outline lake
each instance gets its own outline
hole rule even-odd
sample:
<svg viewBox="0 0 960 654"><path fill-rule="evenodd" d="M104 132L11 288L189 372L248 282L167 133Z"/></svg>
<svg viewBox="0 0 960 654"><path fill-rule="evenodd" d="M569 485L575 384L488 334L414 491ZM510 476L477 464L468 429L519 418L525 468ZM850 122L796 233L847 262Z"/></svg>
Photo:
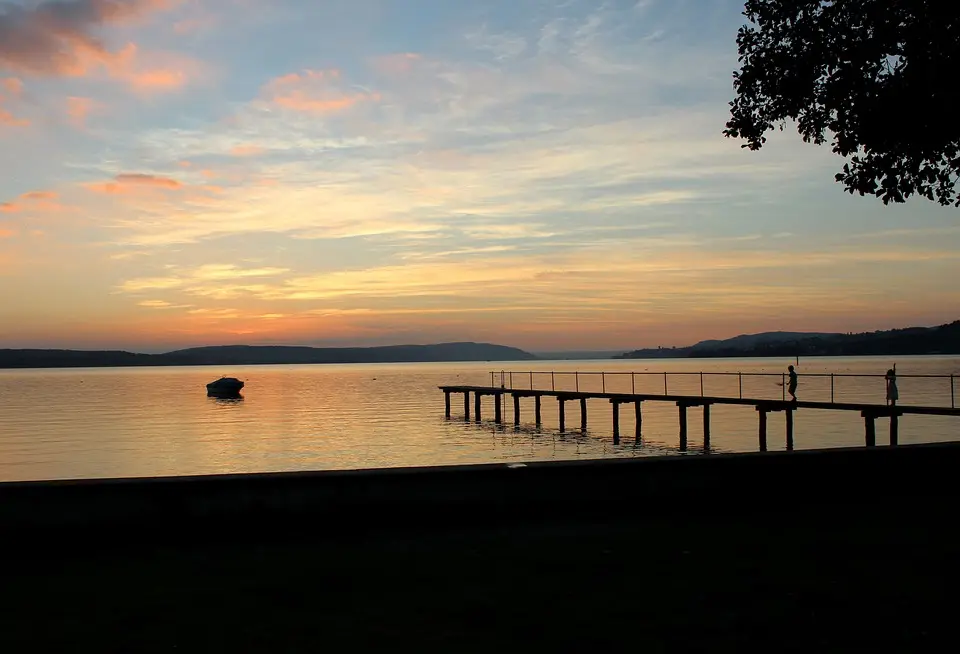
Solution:
<svg viewBox="0 0 960 654"><path fill-rule="evenodd" d="M504 425L493 425L492 398L484 398L484 422L464 422L461 396L453 396L453 418L445 420L442 384L490 384L492 370L518 387L529 388L531 369L536 388L550 388L552 371L556 388L589 390L663 392L663 375L585 374L596 370L610 373L751 372L782 373L790 361L765 359L546 361L498 363L387 364L0 370L0 480L23 480L363 468L665 455L703 456L699 409L689 409L690 433L689 452L679 453L677 407L666 403L644 403L643 442L635 444L632 407L621 410L621 444L613 445L610 403L595 399L588 404L589 430L581 434L578 402L566 404L566 433L559 433L556 401L544 399L542 427L533 427L533 400L523 399L520 427L513 426L511 401L505 406ZM902 404L951 406L949 379L909 379L903 375L960 375L960 357L816 358L800 360L800 400L830 401L830 378L802 376L819 373L880 374L896 362ZM863 421L856 412L798 410L795 416L796 449L862 445ZM713 406L710 452L757 451L757 413L752 407ZM900 424L900 443L954 440L960 431L960 417L904 416ZM778 377L705 377L705 395L738 395L776 399L782 395ZM884 379L836 377L833 390L836 401L884 403ZM204 385L223 374L242 378L247 383L241 400L207 398ZM700 394L700 375L669 375L670 393ZM772 413L768 429L770 450L784 449L783 414ZM877 420L878 442L885 442L886 420Z"/></svg>

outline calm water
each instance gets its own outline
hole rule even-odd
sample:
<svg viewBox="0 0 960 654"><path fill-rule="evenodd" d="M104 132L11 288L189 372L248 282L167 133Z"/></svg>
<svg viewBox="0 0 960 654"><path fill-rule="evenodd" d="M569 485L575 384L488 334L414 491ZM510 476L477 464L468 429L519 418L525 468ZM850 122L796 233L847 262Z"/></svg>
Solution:
<svg viewBox="0 0 960 654"><path fill-rule="evenodd" d="M589 430L581 434L578 403L566 404L567 434L558 432L556 401L544 400L542 428L534 429L532 400L523 400L521 427L512 426L512 403L507 402L502 428L492 424L492 398L484 398L484 423L464 423L462 397L453 396L453 419L446 421L440 384L490 384L489 370L567 371L552 380L557 388L589 390L630 391L630 375L572 376L572 371L763 371L780 373L790 361L757 359L655 361L587 361L567 362L213 367L34 370L0 370L0 480L202 474L207 473L358 468L679 454L677 408L670 404L645 403L643 443L633 442L633 410L628 406L621 411L621 445L613 445L611 407L598 399L588 404ZM802 377L817 372L881 374L895 361L899 374L960 374L960 357L828 358L801 360L800 399L830 400L830 380ZM799 410L795 416L796 449L857 445L863 443L863 422L858 413ZM712 407L712 451L756 451L757 414L751 407ZM901 443L955 440L960 432L960 418L907 416L901 420ZM900 379L901 404L950 406L950 385L948 380ZM884 380L836 378L833 390L837 401L884 402ZM224 373L247 381L242 401L207 398L204 385ZM779 398L782 392L775 378L743 377L743 396ZM738 378L706 378L704 392L709 395L738 395ZM700 394L700 375L669 378L669 392ZM690 409L690 455L698 455L702 444L699 409ZM783 415L770 413L769 448L783 448ZM633 381L637 392L663 392L663 376L637 376ZM534 376L535 387L550 388L550 373ZM529 387L530 375L514 374L514 385ZM884 442L886 421L879 420L878 442Z"/></svg>

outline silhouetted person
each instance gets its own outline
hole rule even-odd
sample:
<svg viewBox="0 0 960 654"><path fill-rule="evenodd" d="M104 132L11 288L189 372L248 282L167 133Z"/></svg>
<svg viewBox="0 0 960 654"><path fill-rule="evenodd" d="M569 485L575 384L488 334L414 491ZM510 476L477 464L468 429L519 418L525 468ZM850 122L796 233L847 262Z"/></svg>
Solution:
<svg viewBox="0 0 960 654"><path fill-rule="evenodd" d="M894 369L889 369L887 372L885 377L886 381L886 399L888 405L894 406L899 398L898 389L896 379L896 373Z"/></svg>
<svg viewBox="0 0 960 654"><path fill-rule="evenodd" d="M798 376L795 370L793 365L789 365L788 368L789 376L788 387L787 389L792 398L792 401L796 402L797 400L796 392L798 383Z"/></svg>

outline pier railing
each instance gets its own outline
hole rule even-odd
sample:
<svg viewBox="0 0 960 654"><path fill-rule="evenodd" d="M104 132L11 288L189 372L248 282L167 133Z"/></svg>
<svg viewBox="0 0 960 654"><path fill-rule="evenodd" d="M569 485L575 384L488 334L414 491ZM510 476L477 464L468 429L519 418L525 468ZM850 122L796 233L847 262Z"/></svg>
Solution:
<svg viewBox="0 0 960 654"><path fill-rule="evenodd" d="M776 396L785 401L787 392L787 374L768 372L708 372L686 371L663 372L591 371L500 371L490 371L490 385L508 390L540 390L585 392L647 393L678 394L735 398ZM886 401L885 375L848 373L800 373L798 395L825 402ZM901 405L905 401L918 404L956 408L957 375L911 374L898 374L896 378Z"/></svg>

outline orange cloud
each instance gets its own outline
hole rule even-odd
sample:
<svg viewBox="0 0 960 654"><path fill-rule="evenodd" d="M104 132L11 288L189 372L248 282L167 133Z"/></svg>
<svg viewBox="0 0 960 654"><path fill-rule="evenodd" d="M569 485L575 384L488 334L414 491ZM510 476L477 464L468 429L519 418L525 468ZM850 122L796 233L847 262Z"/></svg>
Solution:
<svg viewBox="0 0 960 654"><path fill-rule="evenodd" d="M58 194L53 191L33 191L31 192L27 192L20 196L21 198L29 200L54 200L58 198Z"/></svg>
<svg viewBox="0 0 960 654"><path fill-rule="evenodd" d="M20 127L29 126L30 122L29 120L16 117L8 110L4 108L3 103L7 100L12 99L17 100L22 94L23 85L22 81L14 77L11 77L0 80L0 125L15 127ZM9 97L5 99L3 92Z"/></svg>
<svg viewBox="0 0 960 654"><path fill-rule="evenodd" d="M264 148L253 145L238 145L230 149L230 154L237 157L253 156L264 152Z"/></svg>
<svg viewBox="0 0 960 654"><path fill-rule="evenodd" d="M0 227L0 238L9 238L15 236L17 232L11 229L1 226Z"/></svg>
<svg viewBox="0 0 960 654"><path fill-rule="evenodd" d="M367 92L347 92L341 88L339 71L335 69L329 70L306 70L301 73L292 73L273 79L264 86L264 95L269 102L291 110L312 113L338 113L359 103L367 101L378 102L381 98L380 94Z"/></svg>
<svg viewBox="0 0 960 654"><path fill-rule="evenodd" d="M110 194L119 194L133 192L143 189L158 189L177 190L182 188L182 183L171 178L140 173L126 173L115 176L113 181L86 184L89 190L96 192Z"/></svg>
<svg viewBox="0 0 960 654"><path fill-rule="evenodd" d="M129 72L122 75L122 79L137 91L145 92L156 91L172 91L185 86L189 78L185 71L173 69L152 69L136 72Z"/></svg>
<svg viewBox="0 0 960 654"><path fill-rule="evenodd" d="M17 203L11 202L6 202L0 203L0 212L7 213L16 213L26 208L23 205L23 201L34 205L38 205L42 208L58 208L58 205L52 204L59 196L55 191L45 191L44 190L27 192L22 194L16 198L21 201Z"/></svg>
<svg viewBox="0 0 960 654"><path fill-rule="evenodd" d="M67 98L67 115L71 123L77 127L84 127L88 116L94 108L95 104L90 98L72 96Z"/></svg>
<svg viewBox="0 0 960 654"><path fill-rule="evenodd" d="M11 77L0 80L0 86L12 96L19 96L22 94L23 84L19 78L14 77Z"/></svg>
<svg viewBox="0 0 960 654"><path fill-rule="evenodd" d="M30 120L18 118L11 113L0 106L0 125L3 125L11 127L25 127L30 125Z"/></svg>
<svg viewBox="0 0 960 654"><path fill-rule="evenodd" d="M47 1L28 8L15 6L7 8L0 16L0 66L30 74L50 76L81 76L97 65L113 65L124 54L110 52L94 34L104 26L128 22L177 5L180 0L132 0L121 2L114 0L73 0L57 2Z"/></svg>

